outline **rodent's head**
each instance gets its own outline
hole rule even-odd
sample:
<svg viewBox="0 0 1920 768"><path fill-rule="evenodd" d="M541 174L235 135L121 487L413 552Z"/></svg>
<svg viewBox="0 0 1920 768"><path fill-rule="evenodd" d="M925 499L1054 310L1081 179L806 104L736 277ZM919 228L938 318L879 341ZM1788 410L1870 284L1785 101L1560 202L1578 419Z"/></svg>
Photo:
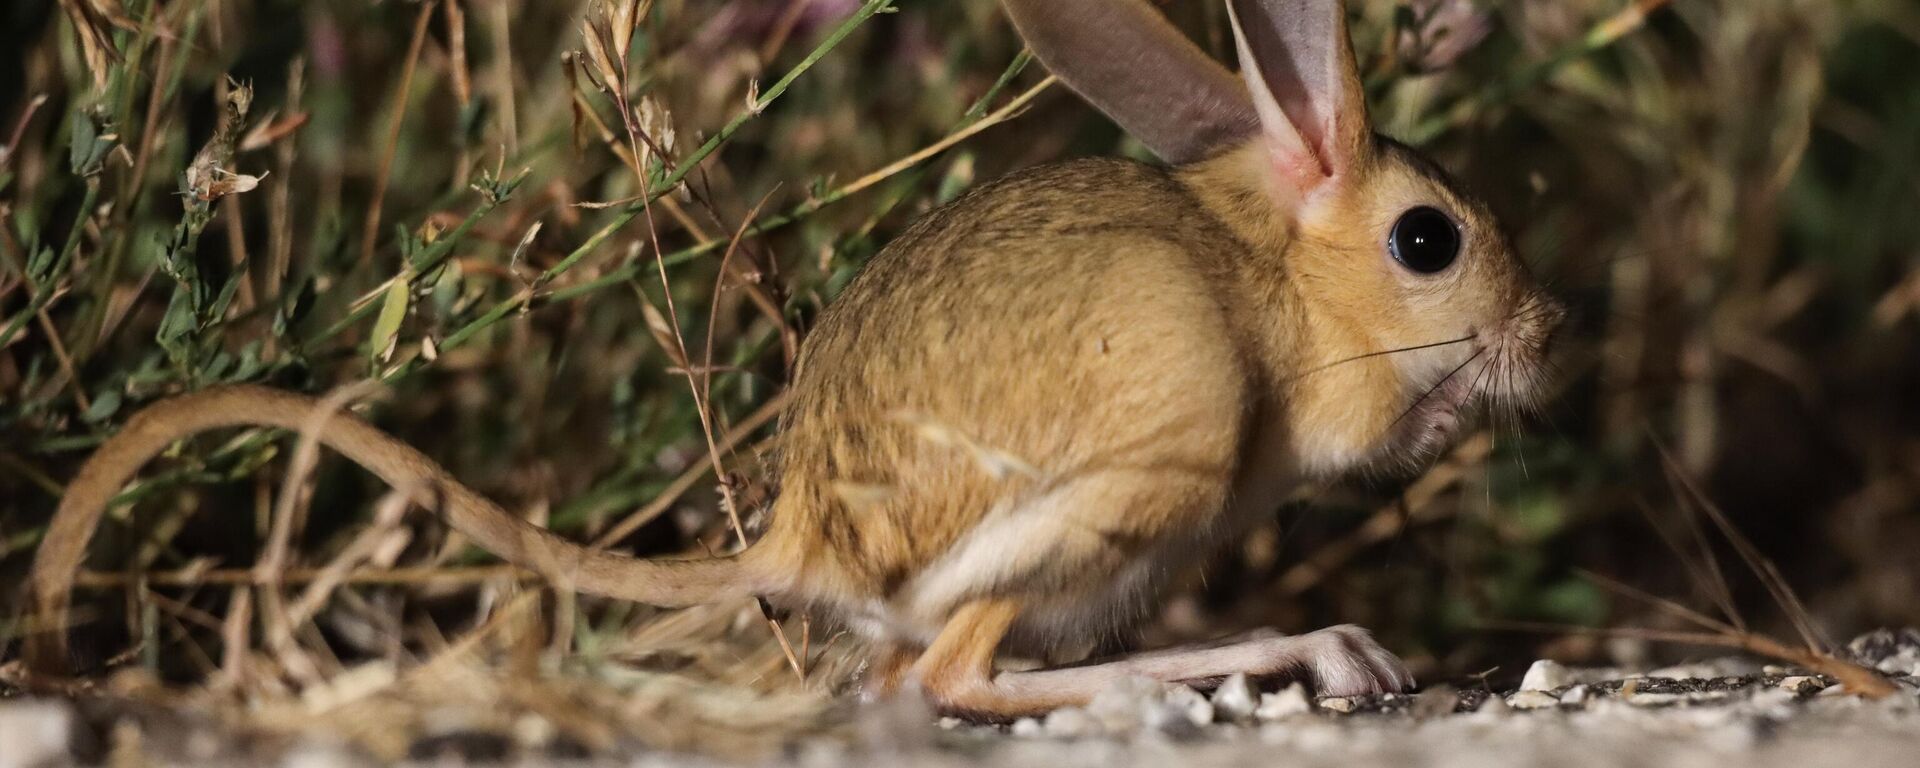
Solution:
<svg viewBox="0 0 1920 768"><path fill-rule="evenodd" d="M1282 271L1288 284L1277 325L1292 373L1282 373L1297 455L1307 471L1326 472L1428 456L1456 433L1463 410L1481 396L1507 408L1529 405L1537 398L1547 342L1564 311L1539 288L1486 206L1464 193L1436 165L1373 132L1341 0L1226 0L1242 70L1237 77L1200 52L1143 0L1002 0L1027 42L1047 67L1163 158L1185 167L1187 182L1255 252L1254 259Z"/></svg>
<svg viewBox="0 0 1920 768"><path fill-rule="evenodd" d="M1513 412L1534 405L1542 391L1548 342L1564 315L1563 307L1540 288L1488 207L1459 189L1443 171L1402 144L1369 136L1362 153L1300 195L1278 194L1278 219L1286 222L1286 233L1264 245L1277 250L1300 306L1292 341L1310 352L1306 368L1288 381L1295 423L1323 425L1300 433L1299 452L1311 470L1336 471L1359 465L1400 464L1429 457L1455 438L1467 410L1479 400Z"/></svg>

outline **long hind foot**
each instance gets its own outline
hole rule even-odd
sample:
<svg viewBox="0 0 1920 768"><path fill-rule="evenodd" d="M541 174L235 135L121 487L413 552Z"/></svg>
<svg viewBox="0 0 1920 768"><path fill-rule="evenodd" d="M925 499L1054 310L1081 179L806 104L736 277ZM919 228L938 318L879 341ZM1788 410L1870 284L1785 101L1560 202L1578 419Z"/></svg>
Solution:
<svg viewBox="0 0 1920 768"><path fill-rule="evenodd" d="M1380 646L1365 629L1351 625L1340 625L1301 635L1259 636L1222 644L1178 647L1138 653L1078 666L1000 674L993 679L997 686L1015 691L1073 691L1087 698L1125 677L1137 677L1209 687L1238 672L1259 679L1287 679L1306 683L1322 696L1348 696L1407 691L1416 683L1399 658Z"/></svg>
<svg viewBox="0 0 1920 768"><path fill-rule="evenodd" d="M1343 696L1406 691L1415 683L1399 659L1376 643L1365 629L1345 624L1298 636L1262 636L1221 644L1183 647L1139 653L1077 666L1022 672L992 673L993 652L1019 612L1017 602L985 599L968 605L955 613L939 636L913 666L908 676L942 711L997 719L1040 714L1063 706L1082 705L1121 679L1139 676L1172 683L1213 684L1237 672L1260 678L1293 678L1310 684L1320 695Z"/></svg>

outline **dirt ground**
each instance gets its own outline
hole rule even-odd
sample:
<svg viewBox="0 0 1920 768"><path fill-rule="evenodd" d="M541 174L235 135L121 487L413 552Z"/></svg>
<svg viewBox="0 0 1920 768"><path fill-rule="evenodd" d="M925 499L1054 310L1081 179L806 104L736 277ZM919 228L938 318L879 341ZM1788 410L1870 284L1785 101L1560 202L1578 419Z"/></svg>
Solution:
<svg viewBox="0 0 1920 768"><path fill-rule="evenodd" d="M828 766L1203 766L1226 765L1351 766L1727 766L1914 766L1920 758L1920 647L1893 647L1877 661L1900 692L1875 702L1852 695L1830 679L1734 657L1637 673L1535 663L1518 689L1500 692L1434 687L1412 695L1310 700L1299 687L1265 691L1236 678L1210 694L1138 680L1109 691L1087 706L1014 723L981 724L941 718L912 702L862 704L821 698L748 700L658 677L628 687L611 706L645 713L653 725L597 736L577 728L597 711L499 720L489 697L475 695L467 706L441 701L421 714L379 694L338 700L310 696L290 709L270 704L237 709L196 697L135 690L65 699L15 697L0 701L0 768L101 764L120 766L286 765L316 768L404 763L441 765Z"/></svg>

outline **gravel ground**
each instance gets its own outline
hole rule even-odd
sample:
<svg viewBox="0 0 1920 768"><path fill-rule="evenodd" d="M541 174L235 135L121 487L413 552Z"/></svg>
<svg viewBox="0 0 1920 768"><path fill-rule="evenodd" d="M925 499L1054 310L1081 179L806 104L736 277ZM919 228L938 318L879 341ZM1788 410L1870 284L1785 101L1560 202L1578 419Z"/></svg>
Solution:
<svg viewBox="0 0 1920 768"><path fill-rule="evenodd" d="M1414 695L1312 700L1298 687L1263 692L1235 677L1210 694L1136 679L1103 694L1088 706L1007 724L986 725L936 718L924 708L897 702L842 711L838 725L757 761L773 766L1096 766L1100 768L1177 765L1395 766L1693 766L1763 768L1773 766L1920 767L1920 631L1865 635L1850 646L1858 659L1877 667L1900 685L1900 694L1874 702L1850 695L1828 678L1732 658L1632 674L1618 670L1569 668L1536 661L1517 690L1500 693L1435 689ZM103 762L115 765L279 765L312 768L377 764L367 753L317 734L271 739L225 727L191 712L157 712L104 699L76 700L0 700L0 768ZM726 766L711 757L654 751L635 744L622 755L587 755L558 743L528 749L526 734L453 731L421 736L409 751L416 764Z"/></svg>

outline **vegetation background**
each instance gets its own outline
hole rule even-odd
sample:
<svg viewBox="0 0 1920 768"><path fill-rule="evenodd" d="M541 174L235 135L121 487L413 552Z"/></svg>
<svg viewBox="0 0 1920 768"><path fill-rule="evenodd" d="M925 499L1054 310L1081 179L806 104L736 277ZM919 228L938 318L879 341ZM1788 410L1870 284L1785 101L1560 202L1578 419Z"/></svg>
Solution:
<svg viewBox="0 0 1920 768"><path fill-rule="evenodd" d="M868 256L920 213L1008 170L1075 156L1145 153L1033 65L993 3L913 0L647 0L620 2L181 0L26 0L0 8L0 584L18 584L65 481L88 452L145 402L223 382L254 381L318 394L363 381L364 414L511 509L573 537L647 555L732 547L728 504L751 524L768 492L761 469L772 407L809 322ZM1475 434L1427 475L1332 487L1293 507L1185 586L1144 639L1160 643L1270 624L1294 632L1340 621L1369 625L1429 679L1516 674L1538 654L1594 663L1700 652L1573 629L1680 626L1606 580L1704 608L1696 502L1666 475L1661 447L1803 595L1817 627L1840 639L1874 626L1920 622L1920 215L1920 4L1899 0L1368 0L1349 3L1375 116L1385 132L1429 150L1496 205L1530 261L1579 312L1563 340L1561 390L1543 415ZM452 648L479 648L475 670L645 669L762 692L832 689L849 663L848 640L800 615L780 618L785 649L751 603L675 613L554 595L472 551L418 510L404 518L380 483L339 459L291 467L292 438L252 430L205 436L157 461L98 535L74 633L84 665L252 698L327 690L372 658L407 670ZM1735 607L1758 628L1790 637L1789 616L1738 566L1726 568ZM1232 49L1217 2L1159 3L1223 61ZM10 659L24 625L12 603L0 605L0 647ZM293 534L289 552L266 552L276 518ZM1512 622L1545 622L1559 631L1508 632Z"/></svg>

